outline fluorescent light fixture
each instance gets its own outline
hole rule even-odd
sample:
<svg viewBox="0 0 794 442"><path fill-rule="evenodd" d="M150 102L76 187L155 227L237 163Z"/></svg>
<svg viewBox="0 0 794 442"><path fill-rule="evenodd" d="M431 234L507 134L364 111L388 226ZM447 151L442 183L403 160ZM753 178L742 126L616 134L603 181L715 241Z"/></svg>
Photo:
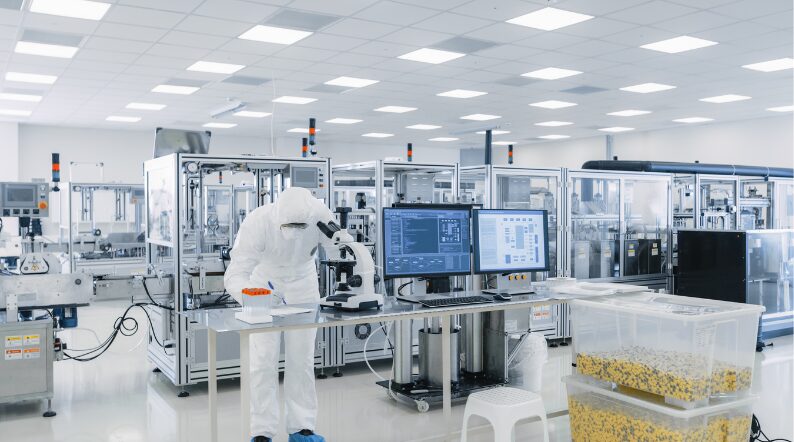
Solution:
<svg viewBox="0 0 794 442"><path fill-rule="evenodd" d="M651 113L651 111L639 110L635 110L631 109L633 110L626 110L607 113L607 115L614 116L629 117L634 116L645 115Z"/></svg>
<svg viewBox="0 0 794 442"><path fill-rule="evenodd" d="M295 104L302 104L300 105L311 103L318 100L314 98L293 96L282 96L271 101L276 103Z"/></svg>
<svg viewBox="0 0 794 442"><path fill-rule="evenodd" d="M379 82L379 80L375 80L359 78L342 76L325 82L324 84L333 86L337 86L353 88L359 88L369 86L375 84Z"/></svg>
<svg viewBox="0 0 794 442"><path fill-rule="evenodd" d="M459 139L460 138L450 137L435 137L437 138L432 138L427 141L431 141L442 142L447 142L458 141Z"/></svg>
<svg viewBox="0 0 794 442"><path fill-rule="evenodd" d="M432 130L441 128L442 126L426 124L413 124L415 125L406 126L407 129L422 130Z"/></svg>
<svg viewBox="0 0 794 442"><path fill-rule="evenodd" d="M634 128L624 127L609 127L605 128L602 128L598 129L599 131L615 133L621 132L625 132L634 130Z"/></svg>
<svg viewBox="0 0 794 442"><path fill-rule="evenodd" d="M572 125L573 124L572 122L562 121L547 121L545 122L535 123L536 126L552 127L556 127Z"/></svg>
<svg viewBox="0 0 794 442"><path fill-rule="evenodd" d="M789 69L794 69L794 59L790 58L783 58L779 59L745 65L741 67L748 69L764 72L771 72Z"/></svg>
<svg viewBox="0 0 794 442"><path fill-rule="evenodd" d="M571 137L567 135L551 134L549 135L538 136L539 139L553 140L566 139Z"/></svg>
<svg viewBox="0 0 794 442"><path fill-rule="evenodd" d="M162 84L153 88L151 91L157 93L173 94L182 95L189 95L199 90L199 87L187 86L170 85L166 84Z"/></svg>
<svg viewBox="0 0 794 442"><path fill-rule="evenodd" d="M252 111L242 110L237 112L233 113L233 115L238 117L253 118L264 118L273 114L268 112Z"/></svg>
<svg viewBox="0 0 794 442"><path fill-rule="evenodd" d="M512 141L499 141L497 142L493 142L492 145L503 146L511 145L512 144L516 144L516 142Z"/></svg>
<svg viewBox="0 0 794 442"><path fill-rule="evenodd" d="M426 48L421 49L404 54L397 58L414 61L433 64L440 64L465 56L466 54L455 52L434 49Z"/></svg>
<svg viewBox="0 0 794 442"><path fill-rule="evenodd" d="M233 123L209 122L211 123L209 123L203 124L203 127L210 128L225 129L232 128L237 126L237 124Z"/></svg>
<svg viewBox="0 0 794 442"><path fill-rule="evenodd" d="M776 112L790 112L794 111L794 105L789 105L785 106L781 106L768 108L765 110Z"/></svg>
<svg viewBox="0 0 794 442"><path fill-rule="evenodd" d="M132 102L124 106L128 109L141 110L147 110L158 111L163 109L167 106L163 104L150 103L146 103Z"/></svg>
<svg viewBox="0 0 794 442"><path fill-rule="evenodd" d="M13 93L0 93L0 100L18 101L31 102L39 102L42 100L42 96L38 95L29 94Z"/></svg>
<svg viewBox="0 0 794 442"><path fill-rule="evenodd" d="M287 130L287 132L292 133L300 133L307 134L309 133L309 129L305 127L296 127L298 128L294 128ZM314 131L318 132L321 132L321 129L318 128Z"/></svg>
<svg viewBox="0 0 794 442"><path fill-rule="evenodd" d="M575 106L578 104L569 102L554 100L550 100L541 102L531 103L530 106L538 107L548 109L560 109Z"/></svg>
<svg viewBox="0 0 794 442"><path fill-rule="evenodd" d="M471 114L464 116L460 117L460 119L478 121L485 121L497 119L501 118L501 116L486 114Z"/></svg>
<svg viewBox="0 0 794 442"><path fill-rule="evenodd" d="M334 118L332 119L324 121L327 123L338 124L354 124L362 122L363 120L358 119L344 118Z"/></svg>
<svg viewBox="0 0 794 442"><path fill-rule="evenodd" d="M672 120L674 122L681 123L685 123L689 124L706 122L713 121L713 119L712 118L700 117L689 117L685 118L681 118Z"/></svg>
<svg viewBox="0 0 794 442"><path fill-rule="evenodd" d="M472 98L488 94L484 92L470 90L458 89L448 91L444 92L435 95L442 97L459 98L465 99L468 98Z"/></svg>
<svg viewBox="0 0 794 442"><path fill-rule="evenodd" d="M499 135L512 133L510 131L504 130L493 130L491 131L492 135ZM482 135L486 134L486 131L482 130L484 131L477 131L476 134L480 134Z"/></svg>
<svg viewBox="0 0 794 442"><path fill-rule="evenodd" d="M625 91L639 93L650 93L668 90L676 88L676 86L669 85L657 83L644 83L631 86L620 88L620 90Z"/></svg>
<svg viewBox="0 0 794 442"><path fill-rule="evenodd" d="M588 20L593 18L593 16L550 7L547 7L506 21L508 23L549 31L554 30Z"/></svg>
<svg viewBox="0 0 794 442"><path fill-rule="evenodd" d="M289 45L301 40L311 35L312 32L303 31L292 29L269 26L261 25L256 25L238 37L240 39L285 45Z"/></svg>
<svg viewBox="0 0 794 442"><path fill-rule="evenodd" d="M186 70L190 71L211 73L224 74L232 74L244 68L244 65L221 63L205 61L198 61L187 68Z"/></svg>
<svg viewBox="0 0 794 442"><path fill-rule="evenodd" d="M79 48L77 47L40 43L24 41L18 41L14 51L17 53L30 55L45 56L49 57L70 59L74 57Z"/></svg>
<svg viewBox="0 0 794 442"><path fill-rule="evenodd" d="M576 75L582 74L582 72L580 71L558 68L551 67L529 72L522 74L523 77L528 77L541 79L548 80L552 80L564 78Z"/></svg>
<svg viewBox="0 0 794 442"><path fill-rule="evenodd" d="M107 3L83 0L33 0L30 7L31 12L67 17L72 18L77 18L97 21L102 19L111 5Z"/></svg>
<svg viewBox="0 0 794 442"><path fill-rule="evenodd" d="M700 99L699 101L711 103L715 103L719 104L740 101L751 99L751 97L747 96L740 95L734 94L726 94L724 95L714 96Z"/></svg>
<svg viewBox="0 0 794 442"><path fill-rule="evenodd" d="M394 136L394 134L373 132L374 133L368 133L362 134L363 137L378 138L386 138Z"/></svg>
<svg viewBox="0 0 794 442"><path fill-rule="evenodd" d="M30 116L32 113L32 111L28 110L6 109L0 109L0 116Z"/></svg>
<svg viewBox="0 0 794 442"><path fill-rule="evenodd" d="M418 109L414 107L394 106L385 106L375 109L373 111L392 113L404 113L414 111Z"/></svg>
<svg viewBox="0 0 794 442"><path fill-rule="evenodd" d="M27 73L15 72L6 72L5 77L6 81L21 82L27 83L42 84L47 84L49 85L54 84L58 77L53 75L47 75Z"/></svg>
<svg viewBox="0 0 794 442"><path fill-rule="evenodd" d="M118 116L108 116L105 121L116 122L135 123L140 121L141 119L140 117Z"/></svg>
<svg viewBox="0 0 794 442"><path fill-rule="evenodd" d="M664 40L653 43L642 45L641 48L672 54L717 45L718 43L713 41L687 36L681 36Z"/></svg>

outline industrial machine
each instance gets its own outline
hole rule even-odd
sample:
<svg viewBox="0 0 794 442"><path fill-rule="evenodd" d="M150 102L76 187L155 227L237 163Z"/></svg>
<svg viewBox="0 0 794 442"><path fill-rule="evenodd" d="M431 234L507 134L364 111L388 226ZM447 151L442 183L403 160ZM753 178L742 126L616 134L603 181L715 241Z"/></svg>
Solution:
<svg viewBox="0 0 794 442"><path fill-rule="evenodd" d="M92 278L84 273L61 274L61 263L58 257L50 253L29 253L19 252L15 263L4 262L0 278L0 376L5 381L0 383L0 403L42 399L47 399L47 410L44 417L56 416L51 407L54 394L53 364L64 357L62 350L66 347L55 335L61 328L77 326L77 307L88 304L94 297ZM45 183L0 183L0 212L6 218L20 218L20 231L32 225L31 219L49 216L49 186Z"/></svg>
<svg viewBox="0 0 794 442"><path fill-rule="evenodd" d="M671 276L670 246L672 217L670 192L672 183L670 174L650 173L607 172L592 170L567 170L566 175L566 216L568 259L566 263L566 274L577 279L595 279L604 281L623 282L655 288L668 289Z"/></svg>
<svg viewBox="0 0 794 442"><path fill-rule="evenodd" d="M739 230L776 229L794 229L794 180L783 178L757 177L742 177L740 183L739 218Z"/></svg>
<svg viewBox="0 0 794 442"><path fill-rule="evenodd" d="M166 295L153 297L160 306L148 306L154 332L166 344L162 346L149 339L148 358L175 386L185 386L207 380L207 341L206 330L195 328L178 312L195 309L230 308L237 306L224 288L223 275L240 224L247 213L256 207L276 201L284 189L294 186L307 188L316 197L328 203L330 199L329 160L316 158L308 159L253 156L217 156L198 154L176 153L146 161L144 165L145 200L146 204L145 241L147 264L153 274L173 278L173 289ZM239 373L239 337L233 333L219 335L218 378L238 377ZM318 368L333 366L335 355L333 330L322 330L318 334L315 362Z"/></svg>
<svg viewBox="0 0 794 442"><path fill-rule="evenodd" d="M766 308L761 320L760 340L794 332L794 229L770 229L739 231L679 230L679 256L676 292L680 295L762 305Z"/></svg>
<svg viewBox="0 0 794 442"><path fill-rule="evenodd" d="M347 231L371 253L377 266L383 266L381 213L384 208L399 204L451 204L457 202L457 190L458 168L456 164L436 164L381 160L375 161L333 166L333 208L344 208L339 216L347 219ZM363 324L356 326L341 327L335 331L338 344L339 356L335 362L337 368L350 363L381 359L391 358L395 330L402 330L403 325L397 325L388 337L380 332L373 334L382 324ZM380 281L376 286L378 293L392 293L402 284L410 280L402 281L395 286L396 280ZM424 291L426 285L418 282L404 286L400 291ZM455 285L461 287L465 284L464 278L453 278ZM422 324L413 324L413 329L415 337ZM418 339L411 348L416 353ZM370 348L364 349L368 338ZM333 273L329 273L328 279L333 280Z"/></svg>

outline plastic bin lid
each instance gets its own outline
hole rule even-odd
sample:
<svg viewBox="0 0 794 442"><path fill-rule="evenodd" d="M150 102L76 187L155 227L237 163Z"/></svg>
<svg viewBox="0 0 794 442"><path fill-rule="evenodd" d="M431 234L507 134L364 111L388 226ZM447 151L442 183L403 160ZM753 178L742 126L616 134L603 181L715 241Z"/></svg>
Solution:
<svg viewBox="0 0 794 442"><path fill-rule="evenodd" d="M727 318L755 313L759 314L765 311L765 307L758 305L738 303L649 292L643 292L573 300L571 305L578 306L602 308L662 317L677 320L697 320Z"/></svg>
<svg viewBox="0 0 794 442"><path fill-rule="evenodd" d="M628 395L601 387L588 382L574 375L570 375L562 379L565 384L579 389L598 394L623 403L629 405L638 407L679 419L689 419L705 415L709 415L735 409L741 407L753 405L758 400L758 395L752 395L739 399L722 402L714 405L710 405L692 409L683 409L669 405L664 403L662 399L658 401L651 401Z"/></svg>

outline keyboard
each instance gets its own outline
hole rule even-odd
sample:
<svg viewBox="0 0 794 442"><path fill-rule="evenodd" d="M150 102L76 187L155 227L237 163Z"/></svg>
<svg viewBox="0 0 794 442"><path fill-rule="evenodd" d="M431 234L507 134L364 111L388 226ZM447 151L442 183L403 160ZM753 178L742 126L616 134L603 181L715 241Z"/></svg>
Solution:
<svg viewBox="0 0 794 442"><path fill-rule="evenodd" d="M432 308L451 306L466 305L475 304L492 303L494 302L492 298L483 296L469 296L465 297L448 297L438 298L422 299L418 301L423 307Z"/></svg>

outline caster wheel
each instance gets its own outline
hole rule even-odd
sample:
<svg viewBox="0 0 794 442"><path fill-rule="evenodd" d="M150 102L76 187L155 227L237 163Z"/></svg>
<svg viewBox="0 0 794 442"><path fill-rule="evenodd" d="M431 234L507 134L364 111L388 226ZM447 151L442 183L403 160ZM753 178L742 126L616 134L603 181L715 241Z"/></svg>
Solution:
<svg viewBox="0 0 794 442"><path fill-rule="evenodd" d="M428 412L430 408L429 404L425 401L417 401L417 409L420 413L424 413Z"/></svg>
<svg viewBox="0 0 794 442"><path fill-rule="evenodd" d="M43 412L43 417L48 418L56 416L56 412L50 410L44 413Z"/></svg>
<svg viewBox="0 0 794 442"><path fill-rule="evenodd" d="M568 343L563 341L562 343L561 341L559 345L562 346L566 346L566 347L570 345Z"/></svg>
<svg viewBox="0 0 794 442"><path fill-rule="evenodd" d="M189 397L190 393L187 391L180 391L177 396L180 398L182 398Z"/></svg>
<svg viewBox="0 0 794 442"><path fill-rule="evenodd" d="M339 378L344 376L345 375L341 372L335 372L332 376L336 378Z"/></svg>
<svg viewBox="0 0 794 442"><path fill-rule="evenodd" d="M322 380L326 379L329 377L325 374L321 374L323 373L316 375L316 378Z"/></svg>
<svg viewBox="0 0 794 442"><path fill-rule="evenodd" d="M554 343L549 343L548 347L551 348L558 348L558 344Z"/></svg>

